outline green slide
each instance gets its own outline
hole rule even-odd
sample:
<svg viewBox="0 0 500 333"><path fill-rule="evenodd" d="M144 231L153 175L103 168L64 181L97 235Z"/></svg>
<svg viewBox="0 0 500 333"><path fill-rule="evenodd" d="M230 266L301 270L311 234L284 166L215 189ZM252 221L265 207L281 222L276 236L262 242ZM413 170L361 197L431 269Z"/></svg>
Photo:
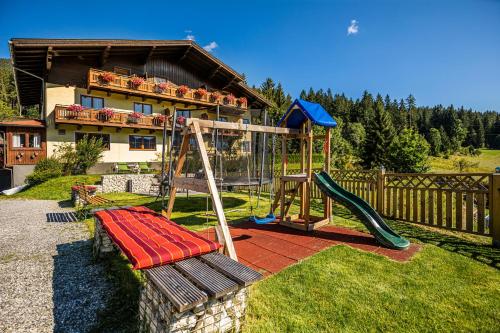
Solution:
<svg viewBox="0 0 500 333"><path fill-rule="evenodd" d="M335 182L326 172L323 171L315 174L314 180L315 182L322 192L332 199L341 203L351 210L363 223L374 237L384 246L390 248L400 250L404 250L408 248L410 244L408 240L400 236L391 229L380 216L367 202L350 192L344 189Z"/></svg>

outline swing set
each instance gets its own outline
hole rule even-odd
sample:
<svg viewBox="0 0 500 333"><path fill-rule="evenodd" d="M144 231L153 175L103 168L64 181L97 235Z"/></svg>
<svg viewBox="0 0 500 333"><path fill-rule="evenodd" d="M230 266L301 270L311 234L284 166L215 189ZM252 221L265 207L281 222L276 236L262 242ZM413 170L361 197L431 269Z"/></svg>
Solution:
<svg viewBox="0 0 500 333"><path fill-rule="evenodd" d="M313 131L313 125L325 126L325 155L324 172L330 172L330 128L336 126L335 122L319 104L311 103L307 107L319 106L322 110L321 117L311 115L304 107L306 101L296 100L276 126L258 125L207 120L193 118L187 119L181 131L182 141L176 159L175 172L173 168L172 143L170 149L170 165L168 179L169 195L167 207L161 213L170 220L178 190L184 189L209 194L218 224L215 228L217 240L222 244L227 255L237 261L237 257L228 226L221 199L222 187L230 184L223 181L222 159L219 164L220 170L220 177L216 178L211 166L209 155L202 134L212 134L212 142L217 140L219 131L227 131L238 132L242 134L259 133L263 135L261 152L262 152L258 181L252 180L250 162L250 154L246 154L247 166L247 176L246 183L241 180L232 183L238 186L248 186L251 215L248 219L257 224L267 224L275 221L285 226L307 231L313 230L328 223L331 217L331 199L323 194L324 216L313 216L310 211L311 207L313 173L312 160L314 136ZM252 186L257 186L257 208L261 198L261 188L264 182L263 177L266 157L267 135L272 136L271 148L272 152L269 164L270 174L269 180L271 205L267 217L258 217L254 214ZM200 155L204 178L183 177L183 168L186 161L190 142L194 142ZM298 140L300 148L300 174L287 175L288 140ZM278 190L274 191L274 171L277 136L281 136L282 159L280 185ZM298 214L290 215L290 207L298 197L300 210ZM223 152L219 152L215 141L215 158L214 169L217 170L217 157ZM279 216L274 215L279 206ZM174 109L174 125L176 118Z"/></svg>

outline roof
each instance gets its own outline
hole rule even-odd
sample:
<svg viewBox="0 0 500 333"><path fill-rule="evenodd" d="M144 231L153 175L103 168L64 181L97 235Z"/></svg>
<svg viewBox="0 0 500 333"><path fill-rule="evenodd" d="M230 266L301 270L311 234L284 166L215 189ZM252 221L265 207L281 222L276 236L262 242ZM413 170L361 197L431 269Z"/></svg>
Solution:
<svg viewBox="0 0 500 333"><path fill-rule="evenodd" d="M10 120L0 121L0 127L31 127L44 128L45 126L44 122L40 120L34 119L12 119L14 120Z"/></svg>
<svg viewBox="0 0 500 333"><path fill-rule="evenodd" d="M280 120L277 125L280 126L284 124L284 127L298 129L306 120L310 120L315 125L327 127L336 127L337 123L325 109L320 104L307 101L300 99L296 99L291 105L287 111Z"/></svg>
<svg viewBox="0 0 500 333"><path fill-rule="evenodd" d="M159 56L168 58L178 62L183 59L187 63L197 64L195 70L212 77L216 77L237 89L244 91L264 105L270 105L269 101L247 86L242 75L212 55L195 42L190 40L136 40L114 39L46 39L24 38L14 38L9 41L12 65L40 77L46 77L54 57L83 57L91 59L97 63L108 57L117 55L134 57L136 59L144 59L144 62L152 56ZM41 80L16 69L15 77L21 105L30 105L39 103L41 95Z"/></svg>

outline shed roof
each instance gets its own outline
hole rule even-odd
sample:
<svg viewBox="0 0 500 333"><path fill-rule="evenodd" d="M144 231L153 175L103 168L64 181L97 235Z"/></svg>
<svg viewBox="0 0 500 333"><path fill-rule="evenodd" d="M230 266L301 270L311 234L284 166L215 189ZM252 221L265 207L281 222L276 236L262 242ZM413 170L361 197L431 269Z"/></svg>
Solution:
<svg viewBox="0 0 500 333"><path fill-rule="evenodd" d="M0 121L0 127L32 127L41 128L45 127L44 122L40 120L34 119L14 119L10 120Z"/></svg>
<svg viewBox="0 0 500 333"><path fill-rule="evenodd" d="M283 116L278 123L278 127L284 124L285 127L298 129L306 120L310 120L313 124L326 127L336 127L337 123L331 116L320 104L307 101L300 99L296 99L291 105L287 111Z"/></svg>

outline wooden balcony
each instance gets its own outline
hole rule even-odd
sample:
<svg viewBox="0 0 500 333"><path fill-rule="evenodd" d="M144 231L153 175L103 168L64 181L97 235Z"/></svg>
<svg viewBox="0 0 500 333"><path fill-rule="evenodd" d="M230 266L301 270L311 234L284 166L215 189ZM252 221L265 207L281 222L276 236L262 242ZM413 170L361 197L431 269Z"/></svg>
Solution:
<svg viewBox="0 0 500 333"><path fill-rule="evenodd" d="M163 130L163 122L154 116L144 116L138 119L130 117L131 113L115 111L112 116L106 116L101 110L91 109L86 109L82 111L71 111L67 109L67 106L57 105L54 110L55 124L72 124L81 126L85 125L103 127L131 128L137 130L144 129L148 129L152 131L159 130ZM168 121L167 126L171 127L170 121Z"/></svg>
<svg viewBox="0 0 500 333"><path fill-rule="evenodd" d="M134 77L114 73L90 68L88 74L88 89L97 89L156 99L161 100L166 100L190 104L206 106L215 106L218 104L242 110L241 114L246 111L248 106L246 100L240 103L237 98L231 101L224 100L224 96L221 92L217 98L217 92L208 92L203 96L198 96L195 89L188 88L187 92L183 94L178 93L178 86L170 83L166 88L162 89L154 82L154 78L144 79L144 82L136 86L133 85L131 81ZM107 82L103 79L106 76L110 77L111 81Z"/></svg>

